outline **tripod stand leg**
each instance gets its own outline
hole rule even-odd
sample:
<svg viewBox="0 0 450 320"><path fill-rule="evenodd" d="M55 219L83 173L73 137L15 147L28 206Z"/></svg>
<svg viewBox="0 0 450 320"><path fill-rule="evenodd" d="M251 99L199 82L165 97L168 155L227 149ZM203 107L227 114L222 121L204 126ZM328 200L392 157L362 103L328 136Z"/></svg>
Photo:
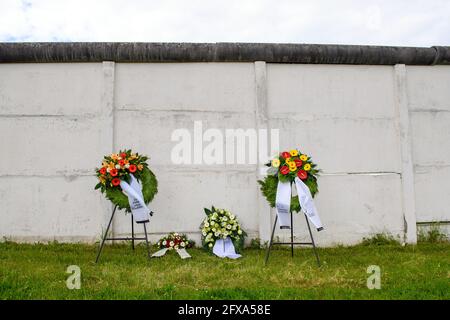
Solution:
<svg viewBox="0 0 450 320"><path fill-rule="evenodd" d="M146 223L143 223L144 230L146 243L147 251L149 260L151 259L150 248L148 240L148 236L146 227Z"/></svg>
<svg viewBox="0 0 450 320"><path fill-rule="evenodd" d="M312 244L314 253L317 261L317 263L319 267L321 266L319 256L316 249L315 243L310 226L307 216L305 214L305 217L307 224L309 232L311 239Z"/></svg>
<svg viewBox="0 0 450 320"><path fill-rule="evenodd" d="M135 248L135 240L134 227L134 223L133 214L131 214L131 222L132 236L132 240L131 238L132 244L132 249L134 252Z"/></svg>
<svg viewBox="0 0 450 320"><path fill-rule="evenodd" d="M291 257L295 256L294 255L294 243L293 226L293 214L294 213L290 212L291 224Z"/></svg>
<svg viewBox="0 0 450 320"><path fill-rule="evenodd" d="M117 204L114 208L110 219L106 230L103 236L101 244L97 255L95 263L98 263L101 253L103 249L106 238L107 238L108 232L110 228L115 212L117 208Z"/></svg>
<svg viewBox="0 0 450 320"><path fill-rule="evenodd" d="M272 232L270 240L266 253L265 262L265 264L266 266L269 258L270 251L272 246L274 234L278 217L277 214L274 223Z"/></svg>

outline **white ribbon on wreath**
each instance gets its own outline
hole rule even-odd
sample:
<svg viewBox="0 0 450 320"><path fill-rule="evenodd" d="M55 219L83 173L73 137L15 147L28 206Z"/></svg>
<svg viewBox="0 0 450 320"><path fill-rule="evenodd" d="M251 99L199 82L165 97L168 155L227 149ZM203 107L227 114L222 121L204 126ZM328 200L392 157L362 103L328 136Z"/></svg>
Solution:
<svg viewBox="0 0 450 320"><path fill-rule="evenodd" d="M185 248L180 248L176 249L173 249L177 252L181 259L184 259L191 258L191 257ZM165 255L168 250L170 250L170 248L163 248L153 254L152 257L161 257Z"/></svg>
<svg viewBox="0 0 450 320"><path fill-rule="evenodd" d="M131 180L130 184L125 181L121 180L120 185L123 191L128 197L129 202L131 211L136 222L140 223L149 221L149 216L150 210L147 206L144 200L142 192L142 186L132 174L130 174Z"/></svg>
<svg viewBox="0 0 450 320"><path fill-rule="evenodd" d="M230 237L226 237L225 239L217 239L215 242L213 249L213 253L217 256L223 258L228 257L226 258L236 259L240 257L241 257L241 255L236 253L234 245Z"/></svg>
<svg viewBox="0 0 450 320"><path fill-rule="evenodd" d="M291 182L283 182L279 181L277 186L276 203L276 208L280 227L289 229L291 227L290 216L290 208L292 192L291 187ZM294 181L296 188L300 205L302 210L307 217L314 225L317 229L319 231L323 230L323 226L314 203L311 193L307 185L297 177L296 177Z"/></svg>

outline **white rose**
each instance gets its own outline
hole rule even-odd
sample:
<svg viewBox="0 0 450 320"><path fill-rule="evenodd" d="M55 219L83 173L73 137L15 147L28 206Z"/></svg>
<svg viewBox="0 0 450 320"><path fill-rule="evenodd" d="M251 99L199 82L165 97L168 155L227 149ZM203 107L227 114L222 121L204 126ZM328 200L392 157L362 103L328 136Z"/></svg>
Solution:
<svg viewBox="0 0 450 320"><path fill-rule="evenodd" d="M115 167L116 169L120 169L121 168L120 165L117 164Z"/></svg>
<svg viewBox="0 0 450 320"><path fill-rule="evenodd" d="M164 240L163 243L164 247L167 243L166 240Z"/></svg>
<svg viewBox="0 0 450 320"><path fill-rule="evenodd" d="M238 232L239 236L240 235L242 234L242 230L239 229Z"/></svg>
<svg viewBox="0 0 450 320"><path fill-rule="evenodd" d="M209 223L207 222L206 221L204 225L206 226L204 227L209 227Z"/></svg>
<svg viewBox="0 0 450 320"><path fill-rule="evenodd" d="M210 242L208 246L211 247L214 245L211 243Z"/></svg>
<svg viewBox="0 0 450 320"><path fill-rule="evenodd" d="M208 234L204 231L202 232L203 236L206 236Z"/></svg>
<svg viewBox="0 0 450 320"><path fill-rule="evenodd" d="M180 243L181 247L185 247L185 242L182 242Z"/></svg>
<svg viewBox="0 0 450 320"><path fill-rule="evenodd" d="M231 225L227 225L227 229L231 229L232 228Z"/></svg>
<svg viewBox="0 0 450 320"><path fill-rule="evenodd" d="M130 164L125 164L125 168L128 169L130 166Z"/></svg>
<svg viewBox="0 0 450 320"><path fill-rule="evenodd" d="M172 247L174 244L174 242L172 241L170 241L169 245Z"/></svg>

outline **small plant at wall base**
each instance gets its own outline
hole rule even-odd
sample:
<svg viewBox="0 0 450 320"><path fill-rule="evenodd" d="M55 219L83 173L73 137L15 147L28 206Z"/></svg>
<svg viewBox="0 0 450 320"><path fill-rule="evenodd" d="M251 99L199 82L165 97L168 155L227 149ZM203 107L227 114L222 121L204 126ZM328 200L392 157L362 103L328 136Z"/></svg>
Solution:
<svg viewBox="0 0 450 320"><path fill-rule="evenodd" d="M437 243L445 242L449 240L446 234L441 231L441 227L439 223L432 223L430 227L425 230L425 228L421 228L418 234L418 242Z"/></svg>
<svg viewBox="0 0 450 320"><path fill-rule="evenodd" d="M147 163L148 157L133 152L130 149L121 151L104 157L101 167L96 169L96 175L99 181L95 187L105 194L106 198L121 209L125 209L127 212L131 212L129 202L127 196L123 193L120 185L121 181L129 182L132 174L142 185L142 194L145 202L148 203L152 200L157 192L157 181L155 176L149 168Z"/></svg>

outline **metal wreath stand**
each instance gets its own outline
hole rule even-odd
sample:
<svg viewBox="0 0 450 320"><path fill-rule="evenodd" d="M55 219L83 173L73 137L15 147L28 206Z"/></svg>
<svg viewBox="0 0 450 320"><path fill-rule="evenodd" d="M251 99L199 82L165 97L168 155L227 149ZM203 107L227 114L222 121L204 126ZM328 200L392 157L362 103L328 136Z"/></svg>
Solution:
<svg viewBox="0 0 450 320"><path fill-rule="evenodd" d="M290 228L291 232L290 242L273 242L273 239L278 219L278 215L276 215L272 231L270 240L269 245L266 251L265 261L265 265L267 265L271 249L272 249L272 245L280 245L287 244L291 246L291 257L295 256L294 255L294 245L312 245L317 262L319 268L321 265L319 256L317 252L315 243L307 216L304 214L306 220L309 233L311 240L311 242L294 242L293 225L293 214L291 210L290 215L291 224ZM322 227L319 231L323 229Z"/></svg>
<svg viewBox="0 0 450 320"><path fill-rule="evenodd" d="M103 236L99 250L96 258L95 263L98 263L101 254L104 246L105 241L115 241L113 240L132 241L132 250L135 251L135 240L145 240L147 249L148 257L149 261L151 258L150 247L148 239L148 235L146 225L150 221L148 220L143 221L135 222L143 225L145 237L135 237L134 226L134 220L132 212L131 215L131 228L132 234L131 238L129 237L108 237L108 233L117 208L117 204L114 208L106 230ZM151 216L154 216L152 211L148 214Z"/></svg>

